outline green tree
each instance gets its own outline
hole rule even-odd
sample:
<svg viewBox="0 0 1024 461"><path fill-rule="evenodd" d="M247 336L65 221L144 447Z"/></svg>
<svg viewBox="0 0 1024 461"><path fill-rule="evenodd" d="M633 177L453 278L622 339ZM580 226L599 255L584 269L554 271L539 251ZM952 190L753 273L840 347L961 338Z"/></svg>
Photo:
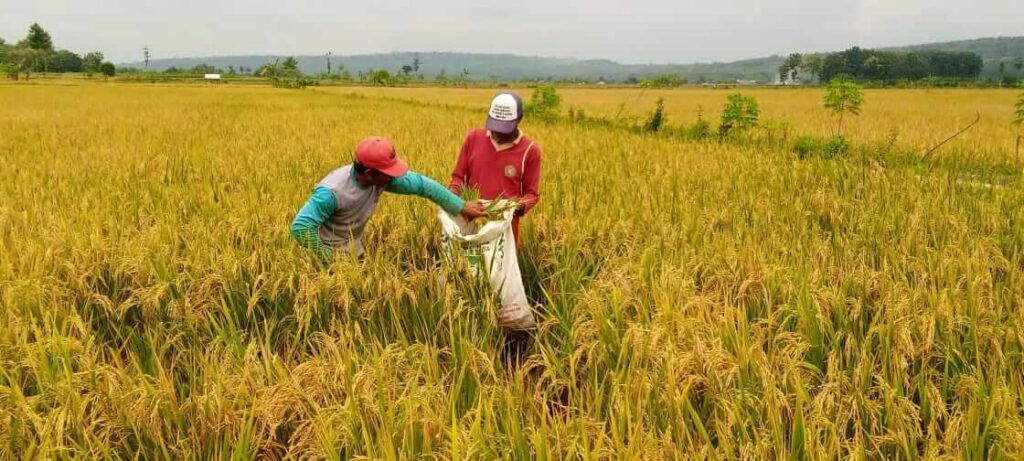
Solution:
<svg viewBox="0 0 1024 461"><path fill-rule="evenodd" d="M385 69L378 69L374 70L371 70L368 76L370 83L379 86L389 86L394 84L394 79L392 75Z"/></svg>
<svg viewBox="0 0 1024 461"><path fill-rule="evenodd" d="M45 69L45 52L27 47L19 46L11 49L7 54L7 61L16 65L20 71L24 72L27 80L32 72Z"/></svg>
<svg viewBox="0 0 1024 461"><path fill-rule="evenodd" d="M67 50L58 50L50 56L50 70L54 72L81 72L83 68L83 59L77 54Z"/></svg>
<svg viewBox="0 0 1024 461"><path fill-rule="evenodd" d="M50 34L43 29L38 23L33 23L29 29L28 35L22 43L23 45L36 50L51 51L53 50L53 44Z"/></svg>
<svg viewBox="0 0 1024 461"><path fill-rule="evenodd" d="M799 53L791 53L786 60L786 64L789 69L789 77L790 81L796 81L800 68L803 62L803 56Z"/></svg>
<svg viewBox="0 0 1024 461"><path fill-rule="evenodd" d="M18 64L11 62L0 62L0 74L4 74L9 79L14 80L18 80L20 70L20 66Z"/></svg>
<svg viewBox="0 0 1024 461"><path fill-rule="evenodd" d="M298 64L297 60L293 57L289 56L282 62L280 66L282 70L287 71L298 73Z"/></svg>
<svg viewBox="0 0 1024 461"><path fill-rule="evenodd" d="M99 70L101 74L105 76L110 77L114 76L116 72L115 65L110 62L103 62L100 66Z"/></svg>
<svg viewBox="0 0 1024 461"><path fill-rule="evenodd" d="M790 69L787 61L783 61L778 67L777 69L779 80L781 84L785 85L790 73Z"/></svg>
<svg viewBox="0 0 1024 461"><path fill-rule="evenodd" d="M863 101L863 94L860 86L844 77L837 77L830 81L824 99L824 107L830 110L834 115L838 116L838 124L836 135L841 136L842 125L845 114L859 115Z"/></svg>
<svg viewBox="0 0 1024 461"><path fill-rule="evenodd" d="M804 57L802 60L801 70L814 78L820 78L823 62L821 57L816 55Z"/></svg>
<svg viewBox="0 0 1024 461"><path fill-rule="evenodd" d="M651 88L662 88L677 87L686 84L688 81L677 74L668 73L670 74L666 74L656 75L643 80L640 84L642 87Z"/></svg>
<svg viewBox="0 0 1024 461"><path fill-rule="evenodd" d="M735 132L743 132L757 126L759 121L759 108L755 98L736 93L728 96L726 104L721 115L719 129L719 136L723 139Z"/></svg>
<svg viewBox="0 0 1024 461"><path fill-rule="evenodd" d="M277 59L272 63L266 63L256 70L256 75L264 77L277 77L280 73L280 65Z"/></svg>
<svg viewBox="0 0 1024 461"><path fill-rule="evenodd" d="M89 76L99 72L104 59L104 54L98 51L94 51L86 54L82 60L82 70Z"/></svg>
<svg viewBox="0 0 1024 461"><path fill-rule="evenodd" d="M198 75L218 73L222 73L221 70L212 65L208 64L204 62L193 67L190 71L191 74Z"/></svg>

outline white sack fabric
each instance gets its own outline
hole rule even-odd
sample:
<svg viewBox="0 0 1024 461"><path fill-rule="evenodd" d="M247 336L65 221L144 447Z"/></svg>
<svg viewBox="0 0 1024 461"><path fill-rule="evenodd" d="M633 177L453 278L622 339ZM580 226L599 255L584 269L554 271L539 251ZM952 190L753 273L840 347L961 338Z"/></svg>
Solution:
<svg viewBox="0 0 1024 461"><path fill-rule="evenodd" d="M501 307L498 313L498 321L502 327L519 330L533 329L536 324L526 295L518 262L516 246L511 224L514 211L510 209L504 212L502 220L493 219L487 222L478 230L461 216L452 216L439 207L438 216L442 224L443 234L442 239L448 258L467 257L469 265L475 276L488 276L492 289L500 297ZM465 251L455 251L456 245Z"/></svg>

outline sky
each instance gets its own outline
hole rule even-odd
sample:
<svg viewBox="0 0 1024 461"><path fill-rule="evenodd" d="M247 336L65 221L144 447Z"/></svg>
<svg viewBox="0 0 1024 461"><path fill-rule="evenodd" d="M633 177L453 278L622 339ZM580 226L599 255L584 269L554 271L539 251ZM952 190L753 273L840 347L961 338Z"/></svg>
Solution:
<svg viewBox="0 0 1024 461"><path fill-rule="evenodd" d="M399 51L449 51L608 59L626 63L678 63L726 61L794 52L831 51L858 45L868 48L994 36L1024 36L1024 11L1019 0L777 0L760 2L731 0L504 0L366 0L361 2L318 0L0 0L0 37L12 43L24 37L30 24L37 21L50 33L56 46L81 53L98 50L114 62L141 61L143 46L149 46L153 58L265 54L298 55L331 53L343 55Z"/></svg>

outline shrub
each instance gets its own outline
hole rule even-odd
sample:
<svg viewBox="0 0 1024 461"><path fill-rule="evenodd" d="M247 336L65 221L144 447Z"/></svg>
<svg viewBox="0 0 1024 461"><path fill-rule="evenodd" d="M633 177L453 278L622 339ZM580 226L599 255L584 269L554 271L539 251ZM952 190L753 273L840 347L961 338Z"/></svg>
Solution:
<svg viewBox="0 0 1024 461"><path fill-rule="evenodd" d="M703 111L702 106L698 106L697 121L690 127L689 132L690 137L697 139L705 139L711 135L711 127L709 122L703 118Z"/></svg>
<svg viewBox="0 0 1024 461"><path fill-rule="evenodd" d="M271 79L273 86L281 88L302 89L308 86L313 86L318 85L318 81L309 77L303 76L299 76L297 77L288 79L286 78L279 78L275 77Z"/></svg>
<svg viewBox="0 0 1024 461"><path fill-rule="evenodd" d="M833 136L827 139L823 139L807 136L800 136L794 140L792 151L797 154L800 159L806 159L815 156L823 158L833 158L846 156L852 149L852 147L846 138L841 136Z"/></svg>
<svg viewBox="0 0 1024 461"><path fill-rule="evenodd" d="M660 88L678 87L687 83L687 79L682 77L677 74L665 74L661 75L653 76L640 82L640 86L647 88L655 87Z"/></svg>
<svg viewBox="0 0 1024 461"><path fill-rule="evenodd" d="M552 85L542 85L534 89L529 102L526 106L525 111L527 115L543 119L550 119L557 116L561 106L561 96L557 94L557 90Z"/></svg>
<svg viewBox="0 0 1024 461"><path fill-rule="evenodd" d="M736 94L729 95L720 120L719 135L722 139L727 137L734 132L742 132L758 126L759 108L755 98L736 93Z"/></svg>
<svg viewBox="0 0 1024 461"><path fill-rule="evenodd" d="M20 70L19 65L12 63L0 63L0 75L4 75L8 78L12 80L18 80L18 74Z"/></svg>
<svg viewBox="0 0 1024 461"><path fill-rule="evenodd" d="M660 131L665 122L664 107L664 98L660 98L656 103L656 107L644 125L644 131L648 133L656 133Z"/></svg>
<svg viewBox="0 0 1024 461"><path fill-rule="evenodd" d="M370 83L376 86L392 86L397 82L388 70L382 69L371 70L368 76L368 79Z"/></svg>

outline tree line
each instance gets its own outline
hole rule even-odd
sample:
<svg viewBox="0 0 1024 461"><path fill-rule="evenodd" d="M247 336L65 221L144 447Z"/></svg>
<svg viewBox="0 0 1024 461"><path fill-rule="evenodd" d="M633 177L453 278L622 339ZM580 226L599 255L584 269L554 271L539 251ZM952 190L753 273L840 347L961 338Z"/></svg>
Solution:
<svg viewBox="0 0 1024 461"><path fill-rule="evenodd" d="M973 52L940 51L936 50L906 52L865 49L855 46L843 51L824 54L804 56L798 53L790 54L778 68L780 82L797 81L801 76L823 82L828 82L839 76L845 76L859 81L884 83L909 80L919 80L928 78L963 79L977 79L983 69L983 62L981 56Z"/></svg>
<svg viewBox="0 0 1024 461"><path fill-rule="evenodd" d="M12 79L18 79L21 73L28 79L32 72L83 72L90 75L97 74L111 76L115 75L115 66L104 58L103 53L96 51L88 53L83 56L67 50L55 48L50 34L37 23L33 23L30 27L26 37L13 45L9 45L0 37L0 71Z"/></svg>

